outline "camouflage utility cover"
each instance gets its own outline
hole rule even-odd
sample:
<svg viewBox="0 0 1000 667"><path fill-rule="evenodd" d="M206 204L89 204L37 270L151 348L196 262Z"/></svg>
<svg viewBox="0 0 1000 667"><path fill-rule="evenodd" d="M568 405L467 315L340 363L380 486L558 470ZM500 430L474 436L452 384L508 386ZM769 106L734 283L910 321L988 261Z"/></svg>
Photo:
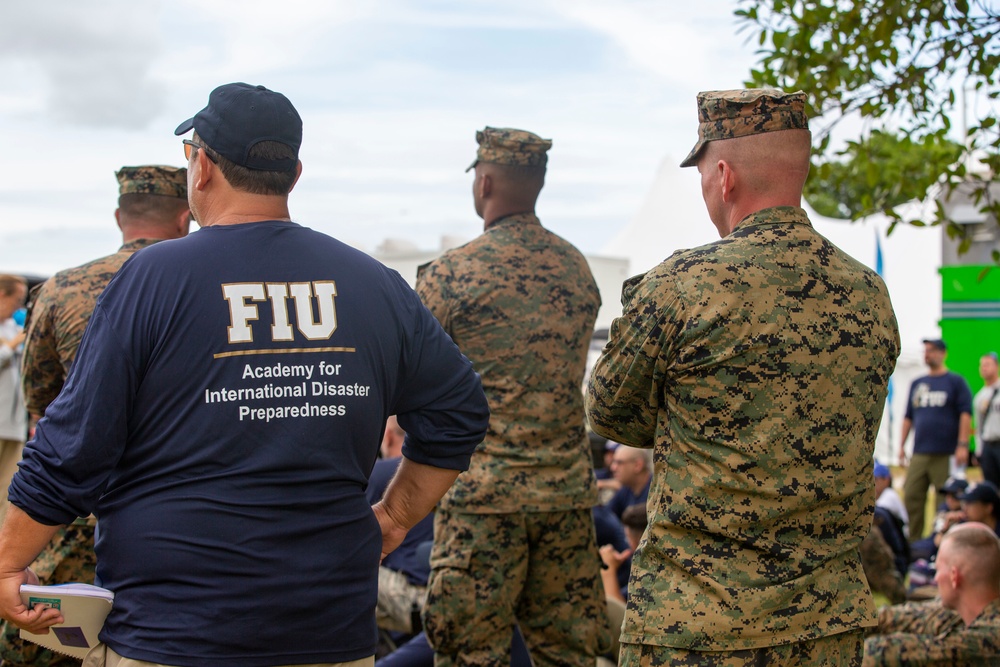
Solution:
<svg viewBox="0 0 1000 667"><path fill-rule="evenodd" d="M116 174L119 185L119 194L148 194L175 197L187 200L187 168L178 168L170 166L154 165L147 166L122 167Z"/></svg>
<svg viewBox="0 0 1000 667"><path fill-rule="evenodd" d="M601 299L585 258L574 246L544 228L533 214L516 214L493 223L480 237L419 268L416 290L423 301L479 372L492 414L486 439L474 452L469 470L461 474L441 503L464 512L493 513L591 508L596 501L596 488L586 431L581 389L590 339Z"/></svg>
<svg viewBox="0 0 1000 667"><path fill-rule="evenodd" d="M805 111L805 94L801 92L789 93L774 89L741 89L739 90L711 91L699 93L697 98L699 122L698 141L680 166L687 167L696 165L698 154L707 142L784 130L808 130L808 121Z"/></svg>
<svg viewBox="0 0 1000 667"><path fill-rule="evenodd" d="M879 611L877 635L865 639L863 667L906 667L912 665L933 665L937 667L963 667L1000 665L1000 600L993 600L967 628L957 612L943 607L940 602L914 603L884 608Z"/></svg>
<svg viewBox="0 0 1000 667"><path fill-rule="evenodd" d="M701 247L676 252L657 267L626 282L623 294L624 313L612 325L609 341L590 377L587 406L594 431L623 444L654 448L655 470L648 501L649 525L634 558L622 643L662 645L704 651L731 651L807 640L874 624L875 610L857 553L871 526L874 498L872 454L891 372L900 349L897 325L883 280L817 233L800 207L775 207L747 216L728 237Z"/></svg>
<svg viewBox="0 0 1000 667"><path fill-rule="evenodd" d="M99 296L123 264L134 252L157 241L150 239L141 239L124 244L116 253L58 273L36 289L28 319L22 367L22 384L26 407L31 414L42 415L61 390Z"/></svg>
<svg viewBox="0 0 1000 667"><path fill-rule="evenodd" d="M493 128L488 126L483 130L476 132L476 140L479 145L476 159L465 171L473 169L479 161L511 166L545 166L547 162L547 152L552 144L551 140L544 139L528 131L509 128Z"/></svg>

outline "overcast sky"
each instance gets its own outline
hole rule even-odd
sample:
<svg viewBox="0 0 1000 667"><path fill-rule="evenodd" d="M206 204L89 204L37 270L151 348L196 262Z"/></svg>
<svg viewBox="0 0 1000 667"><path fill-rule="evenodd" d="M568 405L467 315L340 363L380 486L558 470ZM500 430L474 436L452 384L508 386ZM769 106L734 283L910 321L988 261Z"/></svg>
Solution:
<svg viewBox="0 0 1000 667"><path fill-rule="evenodd" d="M409 240L422 249L437 248L442 234L470 238L482 230L471 203L471 175L464 172L475 153L474 132L486 125L525 128L553 140L548 181L538 208L544 223L588 252L597 253L637 213L663 159L681 160L696 138L695 96L699 90L739 87L756 61L753 36L734 20L735 0L703 0L687 3L652 0L509 0L505 2L402 0L144 2L63 0L9 5L0 24L0 66L5 74L0 103L5 148L0 168L0 269L47 273L114 251L121 240L112 218L118 192L114 172L123 165L183 163L180 139L172 134L176 125L202 108L214 86L238 80L286 93L304 119L303 176L290 201L294 220L372 251L387 237Z"/></svg>

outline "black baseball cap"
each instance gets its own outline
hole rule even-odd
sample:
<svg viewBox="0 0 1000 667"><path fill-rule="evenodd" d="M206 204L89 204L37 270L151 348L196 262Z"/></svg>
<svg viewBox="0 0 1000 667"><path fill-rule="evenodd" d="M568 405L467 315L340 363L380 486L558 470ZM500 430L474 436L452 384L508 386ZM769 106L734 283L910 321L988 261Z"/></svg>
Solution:
<svg viewBox="0 0 1000 667"><path fill-rule="evenodd" d="M946 351L946 346L945 342L941 339L923 339L922 343L928 344L942 351Z"/></svg>
<svg viewBox="0 0 1000 667"><path fill-rule="evenodd" d="M954 495L958 496L967 490L969 485L968 481L964 479L950 477L939 490L941 493Z"/></svg>
<svg viewBox="0 0 1000 667"><path fill-rule="evenodd" d="M983 481L976 485L966 492L958 496L959 501L974 502L981 502L991 504L995 506L1000 505L1000 495L996 486L988 481Z"/></svg>
<svg viewBox="0 0 1000 667"><path fill-rule="evenodd" d="M286 172L295 169L302 136L302 121L296 110L286 97L261 85L254 86L246 83L229 83L216 88L210 93L208 105L193 117L181 123L174 132L177 136L194 129L207 146L234 163L255 170ZM267 159L249 156L250 148L263 141L275 141L293 148L296 157L288 159Z"/></svg>

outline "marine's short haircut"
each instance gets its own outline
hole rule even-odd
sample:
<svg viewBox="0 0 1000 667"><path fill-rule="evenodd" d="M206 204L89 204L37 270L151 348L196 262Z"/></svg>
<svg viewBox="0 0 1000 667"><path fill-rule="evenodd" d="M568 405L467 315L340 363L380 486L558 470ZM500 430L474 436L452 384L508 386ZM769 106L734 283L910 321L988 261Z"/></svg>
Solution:
<svg viewBox="0 0 1000 667"><path fill-rule="evenodd" d="M119 196L118 205L120 213L126 221L141 220L150 222L169 223L176 219L181 210L189 208L187 200L171 196L140 193L127 193Z"/></svg>

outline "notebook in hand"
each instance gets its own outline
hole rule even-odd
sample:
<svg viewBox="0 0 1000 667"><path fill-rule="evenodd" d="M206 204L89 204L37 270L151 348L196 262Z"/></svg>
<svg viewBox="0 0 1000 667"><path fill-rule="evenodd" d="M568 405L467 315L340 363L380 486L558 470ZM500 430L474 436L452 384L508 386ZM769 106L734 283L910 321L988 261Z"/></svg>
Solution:
<svg viewBox="0 0 1000 667"><path fill-rule="evenodd" d="M22 601L29 609L39 605L58 608L63 615L64 623L49 627L49 634L36 634L20 630L20 637L54 651L81 659L99 642L98 635L113 604L114 594L109 590L87 584L68 584L49 586L25 585L19 587Z"/></svg>

